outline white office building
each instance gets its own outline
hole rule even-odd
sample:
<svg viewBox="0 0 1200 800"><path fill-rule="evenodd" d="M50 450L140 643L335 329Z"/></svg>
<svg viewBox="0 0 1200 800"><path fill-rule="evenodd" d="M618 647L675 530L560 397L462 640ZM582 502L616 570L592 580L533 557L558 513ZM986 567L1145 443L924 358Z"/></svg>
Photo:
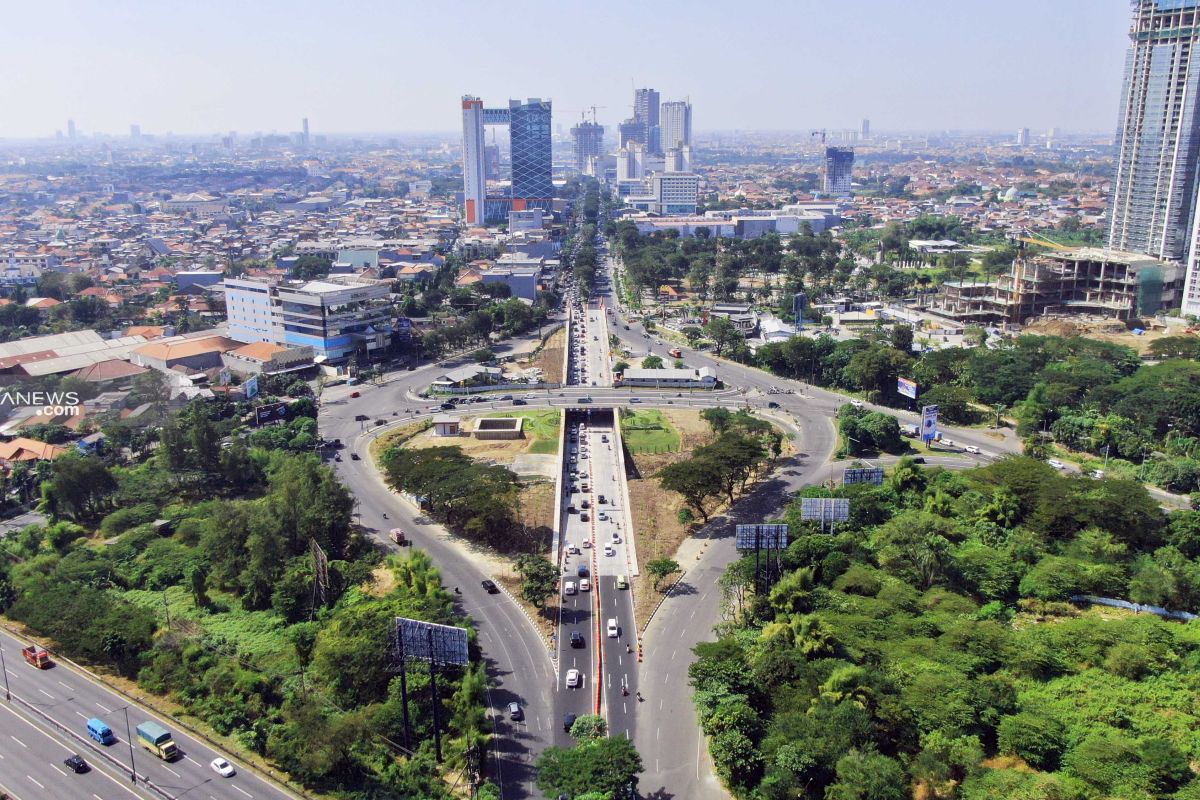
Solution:
<svg viewBox="0 0 1200 800"><path fill-rule="evenodd" d="M697 210L699 191L699 176L693 173L657 173L652 176L650 183L651 193L655 197L656 212L665 215L684 215L695 214Z"/></svg>

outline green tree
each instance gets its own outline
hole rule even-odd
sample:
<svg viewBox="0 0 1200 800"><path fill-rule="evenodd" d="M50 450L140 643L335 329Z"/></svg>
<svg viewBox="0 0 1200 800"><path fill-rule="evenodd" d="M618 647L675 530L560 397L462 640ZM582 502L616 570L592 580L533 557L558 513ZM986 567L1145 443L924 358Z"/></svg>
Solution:
<svg viewBox="0 0 1200 800"><path fill-rule="evenodd" d="M544 605L546 600L557 591L559 577L557 567L547 559L539 555L529 554L523 554L515 562L516 569L522 578L522 597L533 605L541 609Z"/></svg>
<svg viewBox="0 0 1200 800"><path fill-rule="evenodd" d="M675 560L668 558L657 558L649 561L646 565L647 571L654 579L653 589L657 591L662 580L668 576L680 570L680 565Z"/></svg>
<svg viewBox="0 0 1200 800"><path fill-rule="evenodd" d="M876 752L852 750L836 762L836 782L828 787L825 794L826 800L908 800L911 796L911 791L902 767L896 760Z"/></svg>
<svg viewBox="0 0 1200 800"><path fill-rule="evenodd" d="M585 792L608 792L618 796L625 793L628 786L635 784L638 773L642 771L642 760L630 740L623 736L602 738L584 742L570 748L548 747L537 760L537 787L550 797L562 793L576 797Z"/></svg>

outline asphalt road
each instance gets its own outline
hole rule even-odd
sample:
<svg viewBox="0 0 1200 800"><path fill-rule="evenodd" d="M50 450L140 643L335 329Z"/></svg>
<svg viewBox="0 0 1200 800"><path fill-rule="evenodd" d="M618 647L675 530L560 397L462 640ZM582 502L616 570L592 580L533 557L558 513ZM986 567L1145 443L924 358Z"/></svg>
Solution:
<svg viewBox="0 0 1200 800"><path fill-rule="evenodd" d="M7 678L12 694L31 704L60 725L86 738L86 720L97 716L110 726L120 741L105 748L110 755L127 764L129 753L122 709L128 706L130 727L144 721L157 721L170 731L183 756L170 764L162 761L134 743L135 769L173 797L183 796L213 800L281 800L296 796L243 768L233 778L221 778L208 764L220 754L238 766L236 759L191 736L175 724L128 700L86 675L57 660L52 668L40 670L24 662L20 653L24 644L6 632L0 632L0 646L4 651ZM119 773L81 743L67 736L17 704L5 703L0 721L0 778L19 797L129 797L129 791L117 791L109 778ZM57 773L69 751L81 753L94 768L89 774ZM32 794L37 781L50 788ZM128 772L117 782L128 787ZM148 791L147 795L162 800L160 795ZM27 719L22 724L12 712ZM27 769L30 774L16 774ZM78 795L87 786L93 787Z"/></svg>

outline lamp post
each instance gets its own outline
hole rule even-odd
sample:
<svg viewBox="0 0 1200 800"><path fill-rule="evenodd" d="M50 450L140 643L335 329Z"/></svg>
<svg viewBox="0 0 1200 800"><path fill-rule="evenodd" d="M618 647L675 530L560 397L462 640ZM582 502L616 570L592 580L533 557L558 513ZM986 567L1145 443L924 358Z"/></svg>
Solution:
<svg viewBox="0 0 1200 800"><path fill-rule="evenodd" d="M134 749L130 729L128 711L128 705L123 708L127 734L127 743L129 747L130 759L130 777L131 783L136 784L136 771L134 757Z"/></svg>
<svg viewBox="0 0 1200 800"><path fill-rule="evenodd" d="M8 675L4 659L4 650L2 646L0 646L0 672L3 672L4 677L5 693L6 700L11 701L11 694L9 686Z"/></svg>

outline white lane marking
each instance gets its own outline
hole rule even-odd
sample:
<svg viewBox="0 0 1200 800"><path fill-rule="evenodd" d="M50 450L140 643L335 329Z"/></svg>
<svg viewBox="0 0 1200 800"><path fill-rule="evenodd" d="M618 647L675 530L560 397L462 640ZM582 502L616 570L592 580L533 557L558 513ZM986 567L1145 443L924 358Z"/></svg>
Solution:
<svg viewBox="0 0 1200 800"><path fill-rule="evenodd" d="M54 696L43 690L39 688L38 691L44 695L48 698L52 700L54 699Z"/></svg>
<svg viewBox="0 0 1200 800"><path fill-rule="evenodd" d="M169 767L162 765L164 769L165 769L169 772L177 777L177 778L181 777L179 773L175 772L174 770Z"/></svg>
<svg viewBox="0 0 1200 800"><path fill-rule="evenodd" d="M27 749L28 746L16 737L10 734L10 738L21 746Z"/></svg>
<svg viewBox="0 0 1200 800"><path fill-rule="evenodd" d="M253 798L253 795L250 794L234 784L232 787L233 788L241 793L245 796L249 798Z"/></svg>
<svg viewBox="0 0 1200 800"><path fill-rule="evenodd" d="M70 688L69 686L61 681L57 681L58 684L69 690Z"/></svg>
<svg viewBox="0 0 1200 800"><path fill-rule="evenodd" d="M45 789L44 785L32 777L27 774L26 776L28 780L29 780L40 788L44 790Z"/></svg>
<svg viewBox="0 0 1200 800"><path fill-rule="evenodd" d="M203 766L200 763L189 756L185 755L185 759L199 766Z"/></svg>
<svg viewBox="0 0 1200 800"><path fill-rule="evenodd" d="M75 712L76 714L82 718L86 719L90 719L86 715L80 712L76 711Z"/></svg>
<svg viewBox="0 0 1200 800"><path fill-rule="evenodd" d="M96 702L96 705L100 708L107 713L113 713L112 710L106 707L98 702Z"/></svg>
<svg viewBox="0 0 1200 800"><path fill-rule="evenodd" d="M66 772L61 769L54 764L52 763L51 762L50 766L61 774L65 777L67 776Z"/></svg>

